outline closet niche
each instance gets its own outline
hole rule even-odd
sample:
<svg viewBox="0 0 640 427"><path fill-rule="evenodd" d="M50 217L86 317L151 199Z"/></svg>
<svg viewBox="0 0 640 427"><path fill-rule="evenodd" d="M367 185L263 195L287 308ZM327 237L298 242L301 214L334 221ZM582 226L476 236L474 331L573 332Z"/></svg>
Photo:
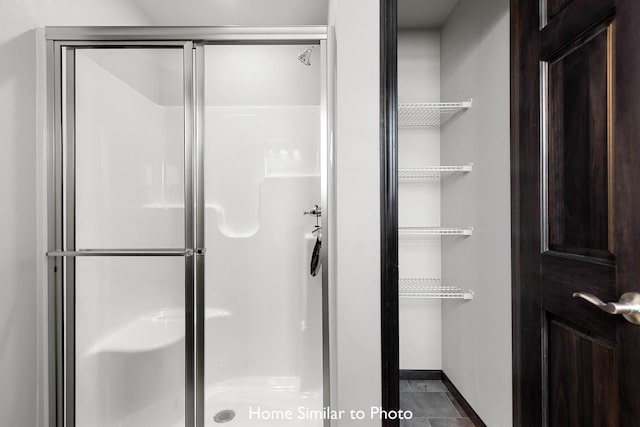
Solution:
<svg viewBox="0 0 640 427"><path fill-rule="evenodd" d="M474 106L471 96L464 100L448 100L442 102L440 84L440 29L400 31L398 35L399 103L398 107L399 153L398 181L399 185L399 258L400 272L399 285L401 332L401 369L408 365L409 369L419 368L438 371L442 368L441 331L441 300L454 299L460 302L474 299L474 291L463 283L453 283L442 276L442 240L473 238L473 223L454 224L441 215L441 200L445 182L449 181L473 179L473 160L469 154L467 162L456 164L443 162L441 154L442 130L446 127L452 127Z"/></svg>
<svg viewBox="0 0 640 427"><path fill-rule="evenodd" d="M399 0L398 6L398 192L400 378L420 380L445 376L487 425L506 426L511 424L511 323L509 101L509 0Z"/></svg>
<svg viewBox="0 0 640 427"><path fill-rule="evenodd" d="M450 389L455 388L487 426L511 426L511 243L509 74L509 0L398 0L398 202L400 379L405 380L443 379Z"/></svg>

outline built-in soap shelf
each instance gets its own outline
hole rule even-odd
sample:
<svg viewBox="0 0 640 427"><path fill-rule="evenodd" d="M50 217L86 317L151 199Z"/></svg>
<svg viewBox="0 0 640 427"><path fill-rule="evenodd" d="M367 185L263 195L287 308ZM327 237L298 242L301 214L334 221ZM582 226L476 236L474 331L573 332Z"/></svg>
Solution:
<svg viewBox="0 0 640 427"><path fill-rule="evenodd" d="M444 175L454 173L468 173L472 171L473 167L473 162L466 165L448 166L420 166L399 168L398 173L398 179L406 181L435 180L439 180Z"/></svg>
<svg viewBox="0 0 640 427"><path fill-rule="evenodd" d="M466 290L453 286L443 286L440 278L399 278L399 297L409 299L457 299L472 300L474 295L473 291Z"/></svg>
<svg viewBox="0 0 640 427"><path fill-rule="evenodd" d="M402 103L398 104L398 126L403 127L438 127L460 112L472 107L472 99L463 102L429 103Z"/></svg>
<svg viewBox="0 0 640 427"><path fill-rule="evenodd" d="M400 237L415 237L438 236L470 236L473 232L473 227L460 228L448 227L411 227L403 226L398 228L398 233Z"/></svg>

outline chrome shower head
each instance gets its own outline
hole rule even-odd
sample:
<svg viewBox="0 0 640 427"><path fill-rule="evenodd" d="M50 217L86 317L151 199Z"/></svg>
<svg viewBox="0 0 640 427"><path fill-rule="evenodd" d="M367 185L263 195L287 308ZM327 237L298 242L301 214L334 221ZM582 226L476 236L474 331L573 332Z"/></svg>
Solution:
<svg viewBox="0 0 640 427"><path fill-rule="evenodd" d="M309 66L311 65L310 58L315 48L315 46L311 46L313 47L306 48L305 50L298 54L298 60L304 64L304 65Z"/></svg>

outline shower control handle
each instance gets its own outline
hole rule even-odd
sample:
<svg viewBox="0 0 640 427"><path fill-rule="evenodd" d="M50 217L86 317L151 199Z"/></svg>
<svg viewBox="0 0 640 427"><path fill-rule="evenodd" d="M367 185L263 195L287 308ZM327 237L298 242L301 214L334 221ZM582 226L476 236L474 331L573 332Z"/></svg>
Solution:
<svg viewBox="0 0 640 427"><path fill-rule="evenodd" d="M314 205L316 206L312 209L308 211L304 211L304 215L312 215L310 216L320 217L321 215L321 209L318 205Z"/></svg>
<svg viewBox="0 0 640 427"><path fill-rule="evenodd" d="M573 293L573 297L578 297L583 299L594 305L604 311L610 314L621 314L628 321L633 324L640 325L640 293L632 292L624 293L620 298L618 302L614 302L604 303L601 299L590 293L577 292Z"/></svg>

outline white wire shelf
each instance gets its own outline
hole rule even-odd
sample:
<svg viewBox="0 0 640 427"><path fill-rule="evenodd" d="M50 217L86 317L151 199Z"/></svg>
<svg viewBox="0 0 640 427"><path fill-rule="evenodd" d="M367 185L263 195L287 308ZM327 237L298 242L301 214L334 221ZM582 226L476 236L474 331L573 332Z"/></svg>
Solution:
<svg viewBox="0 0 640 427"><path fill-rule="evenodd" d="M471 108L472 104L472 100L461 102L435 103L404 103L398 104L398 125L401 127L439 127L452 117L462 111Z"/></svg>
<svg viewBox="0 0 640 427"><path fill-rule="evenodd" d="M472 171L473 167L473 163L465 165L453 166L429 166L407 167L399 168L398 173L398 178L401 180L439 180L443 174L456 173L467 173Z"/></svg>
<svg viewBox="0 0 640 427"><path fill-rule="evenodd" d="M399 297L410 299L457 299L472 300L474 295L473 291L464 290L458 287L452 286L442 286L440 278L399 278Z"/></svg>
<svg viewBox="0 0 640 427"><path fill-rule="evenodd" d="M473 227L460 228L448 227L408 227L404 226L402 227L398 227L398 232L399 236L406 237L439 236L447 235L470 236L473 232Z"/></svg>

